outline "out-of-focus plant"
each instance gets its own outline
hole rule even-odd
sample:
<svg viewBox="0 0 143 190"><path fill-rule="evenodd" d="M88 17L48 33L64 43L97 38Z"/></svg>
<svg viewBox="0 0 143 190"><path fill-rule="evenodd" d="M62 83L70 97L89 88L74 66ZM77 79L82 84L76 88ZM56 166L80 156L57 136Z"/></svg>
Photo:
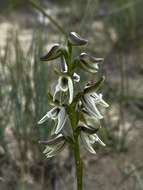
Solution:
<svg viewBox="0 0 143 190"><path fill-rule="evenodd" d="M24 183L23 180L25 176L30 174L30 170L34 167L35 171L39 167L37 163L41 158L39 150L39 147L37 147L37 140L39 137L44 138L49 129L45 128L37 128L37 130L34 130L35 122L42 112L46 111L48 102L46 97L48 83L50 79L49 71L48 66L44 64L40 64L39 57L43 51L44 45L44 38L41 32L37 32L33 34L33 38L29 44L29 48L23 48L23 44L19 40L19 32L15 35L9 35L7 40L7 44L1 53L0 57L1 65L0 73L1 75L0 80L1 84L0 93L0 106L1 104L0 121L1 126L0 129L0 135L1 139L0 144L8 155L6 155L8 160L13 160L13 164L18 166L20 171L20 175L18 183ZM9 134L6 134L6 131L11 132L13 136L13 139L9 138ZM40 173L42 173L44 169L44 162L40 167ZM53 163L49 162L49 169L48 175L52 169L52 164ZM44 176L41 175L40 181L42 181L41 186L44 184ZM15 147L8 146L9 144L15 142ZM9 117L5 117L6 114Z"/></svg>
<svg viewBox="0 0 143 190"><path fill-rule="evenodd" d="M48 18L49 20L58 31L65 35L67 34L65 29L63 28L59 22L60 21L58 21L49 14L48 14L44 8L41 4L39 0L25 0L27 1L23 0L13 0L12 2L10 1L9 3L11 8L12 7L13 9L17 9L25 7L32 7L30 8L34 9L39 12L42 13L43 16Z"/></svg>
<svg viewBox="0 0 143 190"><path fill-rule="evenodd" d="M143 1L141 0L130 0L126 1L122 0L117 0L113 2L113 7L111 11L110 12L109 16L107 16L108 23L113 27L115 28L117 34L118 40L117 46L122 49L123 49L130 46L131 40L135 45L138 40L142 39L142 35L143 29L142 25L143 19L142 13Z"/></svg>
<svg viewBox="0 0 143 190"><path fill-rule="evenodd" d="M55 124L52 128L50 136L47 140L38 141L46 146L44 153L48 159L49 158L54 156L61 151L62 151L66 144L70 145L70 148L73 150L74 154L76 168L77 180L77 190L83 190L82 173L82 162L80 152L80 143L91 153L95 154L95 143L97 142L104 146L106 145L100 140L97 134L98 130L100 130L100 120L103 119L103 116L98 109L98 107L105 108L109 105L102 99L102 94L97 92L103 83L104 81L104 77L101 77L101 79L95 82L89 82L84 86L83 90L74 95L74 89L77 84L81 85L80 84L80 76L76 73L78 68L83 70L89 73L96 74L99 68L99 64L104 60L101 58L94 57L89 54L84 52L75 58L73 55L73 49L79 46L79 47L83 46L87 44L87 40L83 38L76 33L72 31L68 36L67 41L67 45L65 46L58 44L53 45L53 46L47 54L41 57L41 61L49 62L55 59L60 58L60 70L54 70L58 76L58 82L55 88L54 96L48 91L49 103L52 107L51 110L46 113L38 123L38 124L42 124L50 119L55 121ZM69 128L64 124L68 124Z"/></svg>

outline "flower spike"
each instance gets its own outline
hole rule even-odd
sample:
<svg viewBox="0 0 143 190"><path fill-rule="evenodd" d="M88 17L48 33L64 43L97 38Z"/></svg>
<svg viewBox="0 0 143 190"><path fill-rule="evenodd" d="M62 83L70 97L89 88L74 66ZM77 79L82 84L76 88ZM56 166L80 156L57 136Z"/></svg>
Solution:
<svg viewBox="0 0 143 190"><path fill-rule="evenodd" d="M81 87L79 83L81 76L77 74L78 70L77 71L78 67L83 69L88 72L93 73L98 73L100 63L102 63L104 59L95 57L87 53L83 52L78 57L73 57L73 50L74 46L81 46L86 45L88 41L80 36L75 32L70 32L66 41L66 46L58 44L54 44L47 54L40 58L41 61L50 61L60 57L58 68L53 68L58 78L53 95L48 91L48 102L52 107L38 122L38 124L42 124L48 120L48 119L53 120L54 125L53 126L47 135L49 139L38 141L45 146L45 150L43 152L47 158L51 158L61 151L62 151L66 144L69 143L74 151L76 163L77 174L83 172L77 171L82 169L82 163L80 159L80 147L79 140L88 151L96 155L95 144L98 143L103 146L105 146L104 142L99 138L97 133L101 126L101 119L103 119L103 115L102 111L109 106L105 101L102 94L97 92L101 87L106 77L101 77L98 81L94 82L88 82L83 88L80 92ZM75 96L74 87L79 84L79 92ZM85 81L83 77L81 81ZM77 180L77 185L79 184Z"/></svg>

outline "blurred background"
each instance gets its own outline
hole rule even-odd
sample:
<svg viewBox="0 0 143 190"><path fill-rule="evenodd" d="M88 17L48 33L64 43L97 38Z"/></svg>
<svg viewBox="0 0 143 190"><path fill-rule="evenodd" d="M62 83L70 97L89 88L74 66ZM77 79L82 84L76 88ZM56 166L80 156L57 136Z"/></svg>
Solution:
<svg viewBox="0 0 143 190"><path fill-rule="evenodd" d="M51 64L41 63L38 58L49 49L53 43L64 42L64 32L75 31L85 38L89 39L89 43L85 50L105 59L104 63L100 68L99 76L103 74L106 76L106 82L103 89L103 93L105 98L110 105L105 114L104 120L102 122L103 129L101 134L103 141L107 144L106 148L97 147L97 155L92 155L84 150L82 150L82 158L84 162L84 189L97 190L143 190L143 81L143 0L69 0L38 0L0 0L0 190L64 190L75 190L75 176L74 161L71 153L67 147L64 151L57 156L47 161L42 153L43 149L38 143L39 139L46 138L50 128L51 122L48 123L49 128L45 127L38 127L37 122L48 110L47 92L51 84L51 91L56 83L57 79L54 74L54 70L56 63ZM86 73L79 71L82 79L80 86L87 80L96 80L95 76L90 76ZM76 54L83 50L77 49Z"/></svg>

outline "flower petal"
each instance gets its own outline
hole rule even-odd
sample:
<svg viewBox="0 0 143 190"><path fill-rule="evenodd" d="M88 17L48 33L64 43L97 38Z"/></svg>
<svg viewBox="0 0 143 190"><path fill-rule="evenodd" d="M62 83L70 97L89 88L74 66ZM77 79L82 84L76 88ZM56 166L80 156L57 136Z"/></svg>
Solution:
<svg viewBox="0 0 143 190"><path fill-rule="evenodd" d="M38 121L38 124L41 124L45 122L45 120L46 122L48 118L55 119L56 119L59 112L59 108L57 107L52 108L49 112L48 112L44 115L40 121Z"/></svg>
<svg viewBox="0 0 143 190"><path fill-rule="evenodd" d="M65 146L65 142L62 142L62 143L52 146L46 146L46 149L42 152L47 155L45 156L48 158L49 158L54 156L58 153L62 151Z"/></svg>
<svg viewBox="0 0 143 190"><path fill-rule="evenodd" d="M97 103L104 107L107 107L105 108L109 107L109 104L108 104L104 101L102 97L104 96L100 93L99 95L96 93L94 93L91 95L94 99L95 103Z"/></svg>
<svg viewBox="0 0 143 190"><path fill-rule="evenodd" d="M80 80L80 76L76 73L73 74L73 79L75 82L79 82Z"/></svg>
<svg viewBox="0 0 143 190"><path fill-rule="evenodd" d="M47 114L46 114L42 117L43 118L39 120L38 123L39 124L41 124L48 120L49 116L49 115L48 111Z"/></svg>
<svg viewBox="0 0 143 190"><path fill-rule="evenodd" d="M80 130L90 135L93 134L95 134L98 130L99 129L92 126L93 125L88 125L87 123L83 121L79 121L78 126L79 129L80 127Z"/></svg>
<svg viewBox="0 0 143 190"><path fill-rule="evenodd" d="M66 92L68 89L68 77L64 76L60 76L62 77L59 77L59 82L58 80L59 87L61 91Z"/></svg>
<svg viewBox="0 0 143 190"><path fill-rule="evenodd" d="M101 146L106 146L104 142L99 138L97 134L94 134L91 136L95 137L95 141L99 142L99 144L103 145Z"/></svg>
<svg viewBox="0 0 143 190"><path fill-rule="evenodd" d="M73 100L73 83L71 78L69 77L68 76L68 81L69 95L69 104L71 104Z"/></svg>
<svg viewBox="0 0 143 190"><path fill-rule="evenodd" d="M55 134L58 134L62 129L65 123L67 118L66 114L65 109L66 108L62 107L58 115L58 123L55 130Z"/></svg>
<svg viewBox="0 0 143 190"><path fill-rule="evenodd" d="M92 65L94 63L98 63L103 62L104 59L102 58L97 58L84 52L80 54L80 61L83 63Z"/></svg>
<svg viewBox="0 0 143 190"><path fill-rule="evenodd" d="M88 112L90 113L99 119L102 119L103 117L98 110L95 104L94 103L93 99L87 94L88 95L84 95L83 102L84 105Z"/></svg>
<svg viewBox="0 0 143 190"><path fill-rule="evenodd" d="M92 73L97 73L97 69L89 67L88 65L83 63L82 65L81 63L81 67L86 71Z"/></svg>
<svg viewBox="0 0 143 190"><path fill-rule="evenodd" d="M52 135L52 136L47 139L49 140L43 140L39 141L40 144L49 145L47 146L54 145L59 144L59 143L64 141L65 139L63 135L62 134L54 135L56 134Z"/></svg>
<svg viewBox="0 0 143 190"><path fill-rule="evenodd" d="M85 115L87 125L94 127L93 128L97 130L101 127L100 120L95 117L86 115L87 114L83 114Z"/></svg>
<svg viewBox="0 0 143 190"><path fill-rule="evenodd" d="M68 69L67 64L63 55L61 58L61 63L60 64L61 68L61 72L66 73L67 73Z"/></svg>
<svg viewBox="0 0 143 190"><path fill-rule="evenodd" d="M58 83L55 88L55 91L53 97L53 101L55 101L56 100L56 96L59 91L60 91L60 87Z"/></svg>

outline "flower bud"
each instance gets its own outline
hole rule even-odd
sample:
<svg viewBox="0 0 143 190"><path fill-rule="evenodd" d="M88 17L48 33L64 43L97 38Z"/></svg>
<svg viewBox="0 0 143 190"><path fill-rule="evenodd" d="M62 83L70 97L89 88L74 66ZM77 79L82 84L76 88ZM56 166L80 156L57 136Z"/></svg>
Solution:
<svg viewBox="0 0 143 190"><path fill-rule="evenodd" d="M47 54L40 58L41 61L49 61L57 58L61 56L62 50L61 45L59 44L55 44L50 50Z"/></svg>
<svg viewBox="0 0 143 190"><path fill-rule="evenodd" d="M70 32L68 39L69 43L73 46L79 46L86 45L88 41L80 36L75 32Z"/></svg>

